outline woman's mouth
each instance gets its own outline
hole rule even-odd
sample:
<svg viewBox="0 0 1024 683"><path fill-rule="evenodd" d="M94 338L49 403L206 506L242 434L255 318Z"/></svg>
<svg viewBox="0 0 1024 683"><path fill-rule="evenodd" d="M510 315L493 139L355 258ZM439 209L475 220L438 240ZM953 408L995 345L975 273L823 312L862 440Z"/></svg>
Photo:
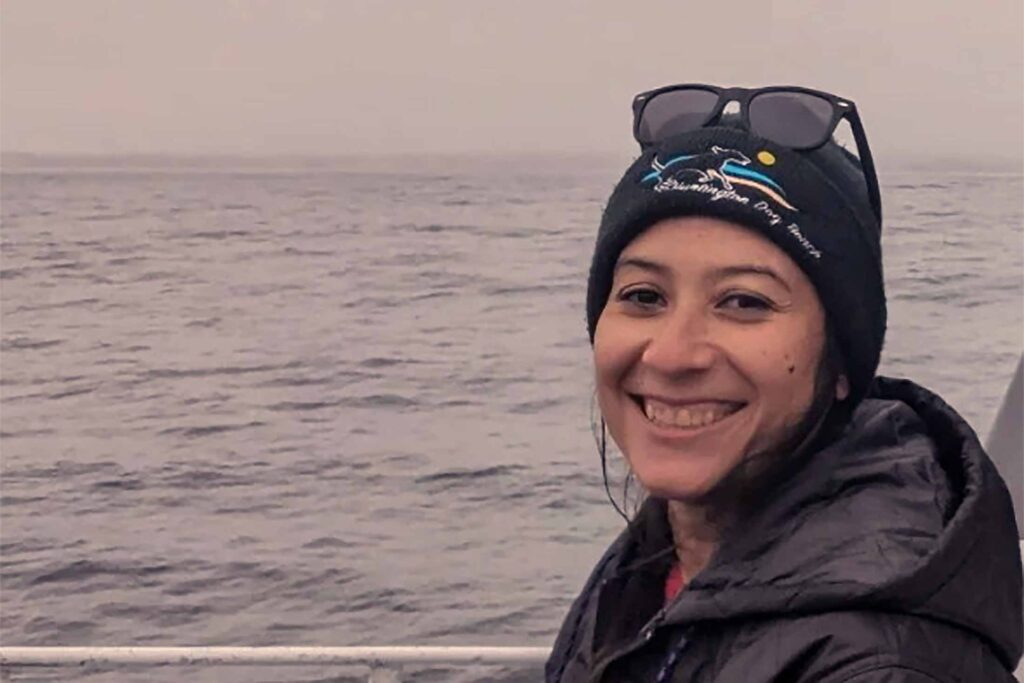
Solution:
<svg viewBox="0 0 1024 683"><path fill-rule="evenodd" d="M644 396L630 395L648 421L657 426L685 430L698 430L715 424L744 408L744 403L729 401L705 400L675 404Z"/></svg>

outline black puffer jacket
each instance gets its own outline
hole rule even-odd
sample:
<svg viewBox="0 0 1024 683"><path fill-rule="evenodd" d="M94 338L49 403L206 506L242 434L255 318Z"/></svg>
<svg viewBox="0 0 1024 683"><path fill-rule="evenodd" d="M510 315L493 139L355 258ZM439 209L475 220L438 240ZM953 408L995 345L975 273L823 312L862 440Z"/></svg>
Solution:
<svg viewBox="0 0 1024 683"><path fill-rule="evenodd" d="M1009 493L969 426L942 399L907 381L880 379L841 438L814 455L800 472L774 495L759 516L729 534L708 566L663 610L664 583L672 553L664 501L648 499L634 523L606 552L566 619L545 670L547 682L804 683L982 683L1010 681L1021 655L1024 624L1020 551Z"/></svg>

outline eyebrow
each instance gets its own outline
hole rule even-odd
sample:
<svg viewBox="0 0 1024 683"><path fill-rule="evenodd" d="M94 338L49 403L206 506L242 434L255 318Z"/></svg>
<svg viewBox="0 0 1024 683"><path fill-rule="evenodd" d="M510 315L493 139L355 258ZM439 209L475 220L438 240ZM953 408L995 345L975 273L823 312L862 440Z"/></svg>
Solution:
<svg viewBox="0 0 1024 683"><path fill-rule="evenodd" d="M741 264L717 268L713 270L708 279L714 281L718 281L730 277L740 275L757 275L769 277L774 280L791 293L792 289L786 281L774 270L767 266L752 264ZM615 266L614 273L622 268L630 266L654 272L665 277L671 276L672 271L669 267L659 262L637 257L631 257L618 261Z"/></svg>
<svg viewBox="0 0 1024 683"><path fill-rule="evenodd" d="M784 288L788 292L792 292L791 288L787 282L777 273L769 267L760 265L750 264L744 264L742 265L729 266L714 270L715 272L711 279L718 280L724 279L731 276L752 274L766 276L774 280Z"/></svg>
<svg viewBox="0 0 1024 683"><path fill-rule="evenodd" d="M631 257L619 260L614 266L613 273L623 268L631 266L645 270L653 271L661 275L666 276L671 275L671 269L660 263L637 257Z"/></svg>

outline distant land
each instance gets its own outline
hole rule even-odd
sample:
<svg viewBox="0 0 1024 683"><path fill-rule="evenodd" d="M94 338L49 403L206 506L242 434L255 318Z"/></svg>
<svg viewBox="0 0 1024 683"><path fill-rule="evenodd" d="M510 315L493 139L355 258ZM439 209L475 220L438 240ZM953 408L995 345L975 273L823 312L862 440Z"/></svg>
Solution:
<svg viewBox="0 0 1024 683"><path fill-rule="evenodd" d="M10 172L90 171L255 172L304 172L329 171L380 172L394 171L431 173L491 167L498 161L511 171L522 173L534 168L539 173L550 173L555 168L590 166L595 170L621 170L637 154L633 149L620 152L488 152L440 154L436 153L335 154L314 155L302 154L191 154L155 153L121 154L85 153L63 154L16 151L0 152L0 170ZM875 153L881 174L916 170L1013 174L1024 174L1024 156L1013 158L991 158Z"/></svg>
<svg viewBox="0 0 1024 683"><path fill-rule="evenodd" d="M57 154L22 152L1 152L0 157L0 170L7 172L48 172L71 171L120 172L251 172L370 172L441 173L503 168L519 173L531 172L550 173L553 166L559 169L586 167L616 170L623 168L633 157L629 153L454 153L446 154L428 153L398 154L394 153L337 155L282 154L266 155L212 154Z"/></svg>

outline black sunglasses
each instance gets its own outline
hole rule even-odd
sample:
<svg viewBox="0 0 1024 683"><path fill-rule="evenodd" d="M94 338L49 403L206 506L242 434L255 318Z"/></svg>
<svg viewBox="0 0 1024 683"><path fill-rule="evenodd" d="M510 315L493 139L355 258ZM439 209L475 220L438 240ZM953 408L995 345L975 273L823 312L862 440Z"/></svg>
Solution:
<svg viewBox="0 0 1024 683"><path fill-rule="evenodd" d="M795 86L778 86L759 88L724 88L702 84L680 84L667 86L638 94L633 100L634 136L642 148L658 143L672 136L711 125L719 120L727 104L734 101L739 104L741 121L746 129L761 137L793 150L807 150L821 147L830 139L840 120L846 118L850 124L875 217L881 225L881 206L879 186L865 132L854 102L829 93Z"/></svg>

